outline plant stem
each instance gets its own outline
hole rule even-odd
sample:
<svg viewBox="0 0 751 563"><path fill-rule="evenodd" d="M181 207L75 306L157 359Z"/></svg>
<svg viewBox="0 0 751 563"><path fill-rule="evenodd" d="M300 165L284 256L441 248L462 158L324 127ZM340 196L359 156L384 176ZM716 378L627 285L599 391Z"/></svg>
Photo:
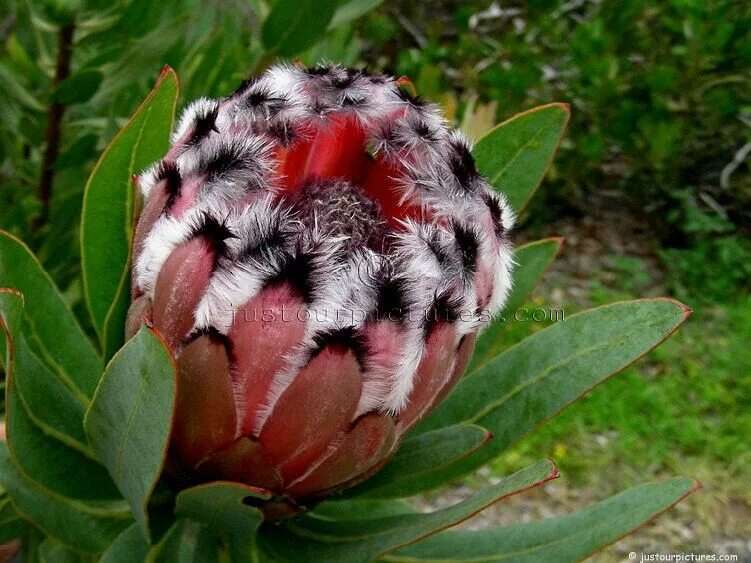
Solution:
<svg viewBox="0 0 751 563"><path fill-rule="evenodd" d="M42 226L48 221L50 210L50 202L53 190L54 176L54 167L59 154L62 122L66 107L60 102L53 100L49 106L47 118L47 126L45 134L45 150L43 158L38 193L43 208L36 224L37 228ZM75 24L71 22L60 28L58 35L58 45L56 67L53 83L53 91L69 76L73 49L73 40L75 29Z"/></svg>

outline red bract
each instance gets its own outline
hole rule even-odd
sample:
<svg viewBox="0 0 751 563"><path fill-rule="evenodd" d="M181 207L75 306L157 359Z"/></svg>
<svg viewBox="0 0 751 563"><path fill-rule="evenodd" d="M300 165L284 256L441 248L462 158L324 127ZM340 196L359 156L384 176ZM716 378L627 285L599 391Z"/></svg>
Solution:
<svg viewBox="0 0 751 563"><path fill-rule="evenodd" d="M133 302L128 322L130 333L144 320L161 332L177 358L179 381L171 454L174 473L200 479L230 479L269 489L293 507L357 483L378 470L393 453L401 437L449 391L467 366L477 331L502 304L510 285L510 247L506 237L513 217L502 196L493 191L477 171L466 139L448 128L435 107L409 94L394 78L333 66L312 67L276 66L222 100L197 100L184 111L167 155L138 178L145 201L134 240Z"/></svg>

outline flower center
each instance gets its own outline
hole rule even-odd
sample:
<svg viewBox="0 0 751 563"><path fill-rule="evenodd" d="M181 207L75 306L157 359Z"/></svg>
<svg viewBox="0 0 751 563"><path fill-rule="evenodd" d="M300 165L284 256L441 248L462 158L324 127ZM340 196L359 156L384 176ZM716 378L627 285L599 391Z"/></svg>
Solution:
<svg viewBox="0 0 751 563"><path fill-rule="evenodd" d="M301 220L308 229L317 229L323 234L342 238L345 246L351 250L363 247L368 247L378 251L383 250L387 226L378 203L368 198L358 186L344 180L330 180L310 183L302 189L296 202Z"/></svg>

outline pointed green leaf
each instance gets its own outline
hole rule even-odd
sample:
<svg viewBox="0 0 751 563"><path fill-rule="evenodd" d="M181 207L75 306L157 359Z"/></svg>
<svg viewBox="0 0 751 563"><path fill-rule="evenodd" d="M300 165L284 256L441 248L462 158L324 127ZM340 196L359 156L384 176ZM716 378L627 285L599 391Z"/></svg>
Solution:
<svg viewBox="0 0 751 563"><path fill-rule="evenodd" d="M181 519L174 524L159 543L151 549L145 559L145 563L206 563L220 561L221 543L217 536L209 530L207 526L185 519Z"/></svg>
<svg viewBox="0 0 751 563"><path fill-rule="evenodd" d="M528 243L517 247L514 252L514 259L515 265L513 279L513 287L502 312L478 337L471 363L467 370L468 374L482 365L501 351L499 337L518 308L521 307L559 251L563 242L562 238L550 238Z"/></svg>
<svg viewBox="0 0 751 563"><path fill-rule="evenodd" d="M453 464L442 473L443 480L447 481L472 471L499 454L516 441L592 388L645 354L673 333L690 314L690 310L676 300L658 298L615 303L571 316L532 335L487 363L470 377L462 379L453 392L430 417L416 427L417 433L464 422L478 424L493 432L494 438L486 447Z"/></svg>
<svg viewBox="0 0 751 563"><path fill-rule="evenodd" d="M540 184L553 158L565 130L570 114L567 104L556 103L538 107L515 116L495 127L476 143L473 152L479 170L495 188L506 195L513 209L518 213L522 211Z"/></svg>
<svg viewBox="0 0 751 563"><path fill-rule="evenodd" d="M119 533L133 522L126 502L86 502L72 499L53 493L26 477L14 464L5 445L0 444L0 480L9 493L17 510L22 517L31 521L47 535L79 551L87 553L98 553L106 549Z"/></svg>
<svg viewBox="0 0 751 563"><path fill-rule="evenodd" d="M134 216L134 189L131 183L132 176L163 156L168 149L178 91L178 79L173 69L165 67L153 89L103 153L89 178L85 189L81 223L81 254L84 295L106 359L122 345L124 324L129 296L129 264Z"/></svg>
<svg viewBox="0 0 751 563"><path fill-rule="evenodd" d="M560 250L563 243L562 237L553 237L531 242L521 245L515 249L513 257L515 264L513 279L514 283L504 308L505 311L512 312L524 303Z"/></svg>
<svg viewBox="0 0 751 563"><path fill-rule="evenodd" d="M534 563L542 561L572 562L583 560L604 547L633 532L696 490L696 483L688 479L677 478L668 481L637 486L587 508L571 514L528 524L520 524L478 531L448 531L434 536L426 540L398 550L384 557L383 561L417 563L421 561L456 563L481 561L485 562Z"/></svg>
<svg viewBox="0 0 751 563"><path fill-rule="evenodd" d="M143 561L146 557L150 548L144 538L140 528L137 524L133 524L122 532L107 549L102 555L98 563L130 563L134 561Z"/></svg>
<svg viewBox="0 0 751 563"><path fill-rule="evenodd" d="M134 516L146 537L150 537L147 504L163 468L171 429L176 389L175 364L165 345L151 329L144 327L112 358L106 369L85 419L85 428L93 448L108 469L113 479L132 508Z"/></svg>
<svg viewBox="0 0 751 563"><path fill-rule="evenodd" d="M85 442L81 443L66 433L65 429L76 435L76 416L80 415L77 422L82 428L82 409L78 412L65 412L66 407L74 408L64 397L35 392L33 387L39 384L49 372L30 350L21 331L22 319L22 297L16 292L0 292L0 334L6 342L8 352L6 390L6 420L9 448L16 462L26 475L47 488L60 494L83 499L117 499L118 493L105 469L90 457L91 453ZM16 381L22 372L32 401L27 405L17 389ZM36 419L29 414L30 404L41 410ZM9 327L14 327L15 341L12 337ZM74 472L78 479L69 479Z"/></svg>
<svg viewBox="0 0 751 563"><path fill-rule="evenodd" d="M375 475L360 485L346 492L348 496L363 496L379 498L395 498L406 497L428 488L434 488L444 481L434 482L434 475L440 475L440 470L477 450L491 438L490 432L480 426L460 424L409 437L403 442L393 459Z"/></svg>
<svg viewBox="0 0 751 563"><path fill-rule="evenodd" d="M263 25L262 32L262 40L267 51L272 51L282 56L290 56L300 53L317 42L325 33L338 5L338 0L277 0Z"/></svg>
<svg viewBox="0 0 751 563"><path fill-rule="evenodd" d="M429 536L468 518L500 499L540 484L557 476L557 471L551 461L544 461L518 472L485 489L479 491L464 501L445 509L428 514L406 514L376 518L339 521L308 515L287 522L283 525L262 525L259 543L262 549L278 560L300 563L324 561L328 563L344 562L349 563L368 562L387 552Z"/></svg>
<svg viewBox="0 0 751 563"><path fill-rule="evenodd" d="M9 287L16 288L25 295L32 296L25 305L25 313L33 332L29 336L37 341L45 353L43 360L53 368L62 371L81 395L90 398L93 394L102 371L102 363L93 346L84 333L49 276L25 244L8 233L0 230L0 287Z"/></svg>

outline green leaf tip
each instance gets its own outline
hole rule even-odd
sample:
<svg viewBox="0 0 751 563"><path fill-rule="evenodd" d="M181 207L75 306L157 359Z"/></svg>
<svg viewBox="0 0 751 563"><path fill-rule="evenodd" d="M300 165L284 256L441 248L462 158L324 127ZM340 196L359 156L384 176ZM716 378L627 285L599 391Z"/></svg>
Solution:
<svg viewBox="0 0 751 563"><path fill-rule="evenodd" d="M522 211L538 188L558 149L570 117L570 105L563 103L552 103L537 107L513 116L492 129L476 143L473 152L477 162L478 168L494 187L506 195L513 209L518 213Z"/></svg>
<svg viewBox="0 0 751 563"><path fill-rule="evenodd" d="M135 518L147 538L151 537L151 531L147 506L165 463L174 414L176 390L176 366L171 354L158 333L144 326L109 362L84 421L84 427L94 450L107 468L118 487L131 506Z"/></svg>
<svg viewBox="0 0 751 563"><path fill-rule="evenodd" d="M135 200L137 196L133 187L133 177L144 168L158 160L167 152L179 90L179 83L176 73L166 65L160 72L155 85L120 131L116 134L98 160L85 186L81 220L81 263L84 298L106 360L111 356L123 342L125 320L129 299L130 264L132 248L132 231L135 220Z"/></svg>
<svg viewBox="0 0 751 563"><path fill-rule="evenodd" d="M470 473L549 419L596 386L643 356L675 332L688 316L688 307L670 298L650 298L609 304L576 314L541 330L504 351L461 380L452 393L432 414L411 432L417 434L462 423L476 423L497 433L497 437L484 448L442 470L436 479L446 481Z"/></svg>
<svg viewBox="0 0 751 563"><path fill-rule="evenodd" d="M55 366L71 383L76 393L88 400L91 396L101 373L102 363L93 344L86 335L56 285L26 244L10 233L0 230L0 287L14 288L25 295L24 310L30 326L30 335L37 342L45 357L54 359Z"/></svg>
<svg viewBox="0 0 751 563"><path fill-rule="evenodd" d="M697 488L696 482L681 477L665 481L636 486L576 512L523 524L515 524L479 530L448 530L421 541L388 553L383 557L384 561L407 563L431 562L436 563L465 563L483 561L534 563L541 561L579 562L640 528L674 506Z"/></svg>
<svg viewBox="0 0 751 563"><path fill-rule="evenodd" d="M558 476L556 465L549 460L544 460L504 478L499 482L476 492L466 499L447 508L430 513L408 513L340 520L305 515L276 526L264 525L259 536L260 547L274 560L290 560L301 563L324 561L328 563L365 563L378 558L391 551L424 539L466 520L494 503L542 484Z"/></svg>

